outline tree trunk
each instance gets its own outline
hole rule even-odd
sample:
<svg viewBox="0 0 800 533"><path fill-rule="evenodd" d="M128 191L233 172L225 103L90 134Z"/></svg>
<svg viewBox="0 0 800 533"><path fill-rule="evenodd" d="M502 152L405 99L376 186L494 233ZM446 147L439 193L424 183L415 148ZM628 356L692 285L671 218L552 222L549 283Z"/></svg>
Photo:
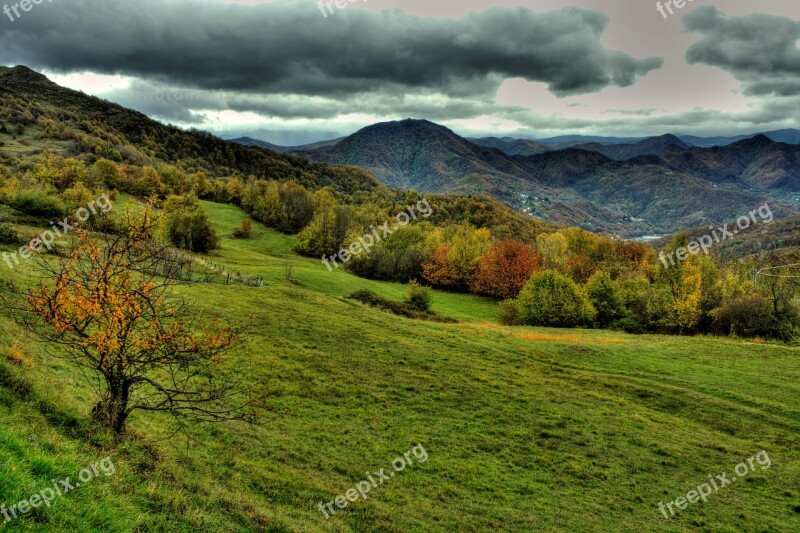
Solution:
<svg viewBox="0 0 800 533"><path fill-rule="evenodd" d="M108 390L105 396L93 409L93 419L97 422L110 429L118 436L124 434L126 429L126 421L129 413L127 409L129 400L130 388L130 382L123 380L107 379L108 386Z"/></svg>

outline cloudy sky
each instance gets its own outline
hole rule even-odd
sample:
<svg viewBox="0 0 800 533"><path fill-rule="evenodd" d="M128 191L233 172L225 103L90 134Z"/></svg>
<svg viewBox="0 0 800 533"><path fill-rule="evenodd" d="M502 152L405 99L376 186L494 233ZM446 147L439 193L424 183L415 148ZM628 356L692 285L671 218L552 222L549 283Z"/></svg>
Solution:
<svg viewBox="0 0 800 533"><path fill-rule="evenodd" d="M654 0L338 0L342 8L321 6L314 0L56 0L0 16L0 65L25 64L48 75L55 82L135 108L165 122L204 129L227 136L250 132L277 144L301 144L347 134L374 122L412 117L433 120L466 135L506 135L535 138L566 134L633 136L678 133L728 135L800 126L800 3L795 0L687 0L681 9L672 4L661 15Z"/></svg>

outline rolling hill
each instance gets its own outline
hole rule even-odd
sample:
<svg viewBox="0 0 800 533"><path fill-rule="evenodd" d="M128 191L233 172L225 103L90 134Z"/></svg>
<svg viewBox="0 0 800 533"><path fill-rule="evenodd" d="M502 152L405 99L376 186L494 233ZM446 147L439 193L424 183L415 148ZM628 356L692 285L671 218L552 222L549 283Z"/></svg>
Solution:
<svg viewBox="0 0 800 533"><path fill-rule="evenodd" d="M800 456L794 443L800 429L797 348L729 339L629 335L604 331L498 326L494 302L470 295L434 292L434 311L460 323L440 324L399 317L346 300L345 295L364 287L399 301L405 286L364 280L342 271L328 272L317 260L292 254L293 238L256 225L250 241L228 237L247 215L233 206L203 202L224 240L210 261L266 280L262 288L200 281L179 289L199 316L223 313L227 320L253 325L249 343L224 358L217 371L259 390L275 391L272 403L277 413L257 425L192 423L187 428L192 440L163 440L173 432L168 418L137 413L131 421L131 441L114 448L86 420L93 404L93 388L75 368L49 356L4 315L0 314L0 487L1 501L15 503L105 457L112 458L116 474L103 476L6 528L35 530L277 531L537 531L555 529L607 532L610 523L623 530L671 531L723 524L741 530L795 530L800 527L796 486ZM763 449L773 462L667 521L657 504L680 496L712 474L728 471ZM317 506L344 493L370 471L390 467L392 459L420 443L430 455L327 520ZM10 364L11 353L30 357L30 367ZM24 283L26 273L20 269L2 276ZM296 284L285 280L286 263L293 264Z"/></svg>

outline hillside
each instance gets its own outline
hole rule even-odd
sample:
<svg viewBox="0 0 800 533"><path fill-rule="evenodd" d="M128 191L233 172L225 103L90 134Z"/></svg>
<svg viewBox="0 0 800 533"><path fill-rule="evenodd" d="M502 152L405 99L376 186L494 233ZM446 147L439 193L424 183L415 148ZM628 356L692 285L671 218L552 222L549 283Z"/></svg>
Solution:
<svg viewBox="0 0 800 533"><path fill-rule="evenodd" d="M663 0L656 3L573 0L472 0L456 3L403 0L107 0L12 0L0 13L0 533L800 533L800 109L800 6L785 1Z"/></svg>
<svg viewBox="0 0 800 533"><path fill-rule="evenodd" d="M646 164L657 164L695 175L716 184L738 189L768 193L784 199L796 199L800 190L800 146L774 142L764 135L759 135L722 147L680 149L669 147L657 155L640 159L634 161Z"/></svg>
<svg viewBox="0 0 800 533"><path fill-rule="evenodd" d="M647 221L656 233L670 233L691 227L733 219L766 202L768 197L752 192L749 187L721 187L690 172L684 172L651 161L658 156L641 156L625 162L616 162L596 152L569 149L527 158L525 165L538 181L556 190L571 190L594 205L601 205L615 212L625 213L631 217ZM785 217L796 213L795 209L784 203L772 201L776 217Z"/></svg>
<svg viewBox="0 0 800 533"><path fill-rule="evenodd" d="M800 262L800 216L792 216L787 218L766 223L761 222L748 228L747 231L740 231L734 238L720 243L713 251L714 255L723 260L743 259L753 254L771 253L787 259L781 263L786 264L796 261ZM687 239L691 241L709 233L708 227L696 227L686 230ZM650 241L652 245L660 250L667 246L673 235Z"/></svg>
<svg viewBox="0 0 800 533"><path fill-rule="evenodd" d="M70 155L81 155L101 152L110 148L117 150L130 162L141 165L159 162L180 163L193 170L205 170L211 177L251 176L278 179L294 179L306 186L314 188L329 186L340 193L349 195L356 191L383 190L382 186L370 173L354 168L345 168L311 162L300 157L272 152L225 141L202 131L186 131L154 121L145 115L110 102L56 85L43 76L23 66L0 70L0 121L18 119L23 128L31 126L48 146L62 148L66 141L71 143L66 152ZM3 148L21 158L35 156L44 146L40 143L30 149L11 138ZM48 132L42 126L42 120L52 121ZM5 163L15 163L10 158Z"/></svg>
<svg viewBox="0 0 800 533"><path fill-rule="evenodd" d="M797 349L725 339L636 336L600 331L500 327L494 321L494 304L477 297L436 292L434 309L460 324L420 322L372 310L342 297L358 288L369 288L396 300L405 291L402 285L365 281L340 271L328 272L318 261L292 255L292 239L256 225L253 240L225 239L213 262L266 280L262 289L199 282L181 289L199 314L225 313L229 320L253 322L252 340L225 359L219 370L260 389L277 391L271 402L280 415L265 418L260 426L193 424L187 453L185 440L159 441L171 433L167 419L137 415L131 426L138 438L118 449L111 447L83 421L91 407L91 386L71 367L53 361L2 315L0 341L0 431L3 477L0 500L11 503L106 456L113 460L117 474L97 479L10 527L56 530L375 531L546 530L608 531L609 523L622 530L668 531L729 526L739 530L800 528L796 487L800 456L792 442L800 429ZM762 450L767 451L771 467L757 470L667 521L657 505L683 495L712 474L727 472ZM326 521L317 505L344 493L370 472L390 467L392 459L421 444L429 458L408 468ZM222 235L229 235L245 215L233 206L205 204ZM5 357L14 343L33 360L33 367L11 367ZM297 284L285 280L285 263L292 263ZM21 281L26 273L17 270L11 278Z"/></svg>

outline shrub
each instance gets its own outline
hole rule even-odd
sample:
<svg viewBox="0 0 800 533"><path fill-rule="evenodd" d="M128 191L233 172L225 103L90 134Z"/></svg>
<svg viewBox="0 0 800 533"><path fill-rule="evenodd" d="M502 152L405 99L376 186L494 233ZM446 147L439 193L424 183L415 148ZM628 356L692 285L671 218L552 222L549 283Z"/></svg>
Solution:
<svg viewBox="0 0 800 533"><path fill-rule="evenodd" d="M348 270L362 277L405 283L415 279L421 279L423 274L422 265L429 259L429 253L426 245L427 229L424 224L416 224L412 226L402 226L387 238L375 244L370 251L352 257L347 264ZM355 242L360 237L359 232L355 232L348 236L347 242Z"/></svg>
<svg viewBox="0 0 800 533"><path fill-rule="evenodd" d="M596 271L589 279L586 285L586 293L590 301L597 311L595 322L598 327L605 327L620 318L624 316L625 308L622 300L620 296L617 284L613 281L608 273L604 271Z"/></svg>
<svg viewBox="0 0 800 533"><path fill-rule="evenodd" d="M123 175L118 165L113 161L106 159L100 159L94 163L89 172L88 184L90 188L97 188L106 187L113 188L121 186L123 179Z"/></svg>
<svg viewBox="0 0 800 533"><path fill-rule="evenodd" d="M29 190L21 190L12 201L12 207L27 215L39 218L57 219L62 217L66 214L67 209L63 202L55 197L49 196L44 192Z"/></svg>
<svg viewBox="0 0 800 533"><path fill-rule="evenodd" d="M501 324L511 326L523 325L520 313L520 308L518 302L512 299L508 299L501 302L498 307L498 318Z"/></svg>
<svg viewBox="0 0 800 533"><path fill-rule="evenodd" d="M415 319L419 319L437 322L448 323L457 323L453 319L441 317L430 311L422 311L404 302L398 302L389 300L369 290L363 289L356 292L346 297L349 299L355 300L375 308L390 312L397 315Z"/></svg>
<svg viewBox="0 0 800 533"><path fill-rule="evenodd" d="M249 239L252 234L252 221L249 219L243 220L240 226L234 229L233 237L237 239Z"/></svg>
<svg viewBox="0 0 800 533"><path fill-rule="evenodd" d="M651 285L648 279L641 276L626 279L619 283L619 296L628 312L643 318L647 311L648 296L651 289Z"/></svg>
<svg viewBox="0 0 800 533"><path fill-rule="evenodd" d="M620 330L632 334L641 334L645 333L645 326L642 320L636 316L628 316L612 323L609 327L614 330Z"/></svg>
<svg viewBox="0 0 800 533"><path fill-rule="evenodd" d="M176 247L199 253L206 253L218 247L219 241L218 235L206 213L194 197L172 197L165 203L165 210L168 214L166 221L166 231L169 241Z"/></svg>
<svg viewBox="0 0 800 533"><path fill-rule="evenodd" d="M758 294L750 293L731 299L718 309L713 312L716 326L719 332L726 334L733 334L745 337L783 337L779 323L774 317L772 305L768 299Z"/></svg>
<svg viewBox="0 0 800 533"><path fill-rule="evenodd" d="M578 285L570 279L554 271L550 270L534 275L521 292L518 300L522 322L529 325L556 327L573 327L591 324L597 314L586 296Z"/></svg>
<svg viewBox="0 0 800 533"><path fill-rule="evenodd" d="M432 295L430 289L421 285L415 281L411 281L408 286L405 302L411 306L422 311L429 311L432 304Z"/></svg>
<svg viewBox="0 0 800 533"><path fill-rule="evenodd" d="M23 240L21 236L17 233L11 225L6 223L0 223L0 244L20 245L23 244Z"/></svg>
<svg viewBox="0 0 800 533"><path fill-rule="evenodd" d="M115 148L111 146L107 146L98 149L97 153L100 157L116 162L122 162L123 158L121 153Z"/></svg>

